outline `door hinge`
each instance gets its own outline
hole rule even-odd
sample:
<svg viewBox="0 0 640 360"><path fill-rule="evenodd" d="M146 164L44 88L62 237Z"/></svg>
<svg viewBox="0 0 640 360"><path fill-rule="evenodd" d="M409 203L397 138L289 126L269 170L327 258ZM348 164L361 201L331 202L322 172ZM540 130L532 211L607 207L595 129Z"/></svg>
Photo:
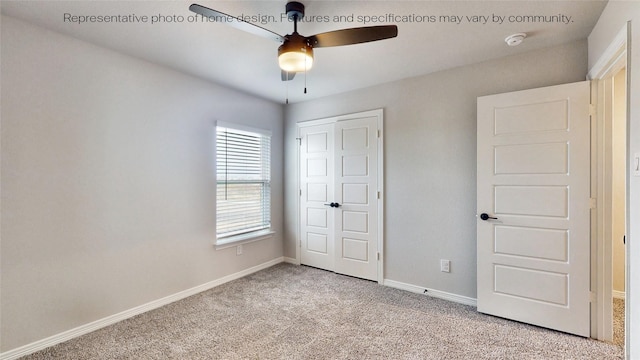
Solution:
<svg viewBox="0 0 640 360"><path fill-rule="evenodd" d="M381 131L379 130L377 130L377 137L380 138L381 136Z"/></svg>
<svg viewBox="0 0 640 360"><path fill-rule="evenodd" d="M589 294L589 299L590 303L596 303L597 301L597 296L596 292L591 291Z"/></svg>
<svg viewBox="0 0 640 360"><path fill-rule="evenodd" d="M377 259L379 262L380 258L380 252L377 252Z"/></svg>
<svg viewBox="0 0 640 360"><path fill-rule="evenodd" d="M299 192L299 196L302 196L302 191L300 188Z"/></svg>
<svg viewBox="0 0 640 360"><path fill-rule="evenodd" d="M302 138L297 138L295 139L299 142L299 146L303 145L302 144Z"/></svg>
<svg viewBox="0 0 640 360"><path fill-rule="evenodd" d="M589 115L593 117L596 116L597 112L597 108L595 104L589 104Z"/></svg>
<svg viewBox="0 0 640 360"><path fill-rule="evenodd" d="M589 202L590 209L596 209L597 207L597 199L595 198L591 198L590 197Z"/></svg>
<svg viewBox="0 0 640 360"><path fill-rule="evenodd" d="M377 191L377 199L380 199L380 191Z"/></svg>

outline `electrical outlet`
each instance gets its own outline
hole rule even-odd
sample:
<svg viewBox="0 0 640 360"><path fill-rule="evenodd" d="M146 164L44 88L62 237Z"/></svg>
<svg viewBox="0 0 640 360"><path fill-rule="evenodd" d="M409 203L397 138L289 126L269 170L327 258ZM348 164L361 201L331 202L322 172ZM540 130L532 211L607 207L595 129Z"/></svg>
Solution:
<svg viewBox="0 0 640 360"><path fill-rule="evenodd" d="M241 245L237 245L236 248L236 255L238 256L243 254L243 246Z"/></svg>
<svg viewBox="0 0 640 360"><path fill-rule="evenodd" d="M441 272L450 272L450 260L441 259Z"/></svg>

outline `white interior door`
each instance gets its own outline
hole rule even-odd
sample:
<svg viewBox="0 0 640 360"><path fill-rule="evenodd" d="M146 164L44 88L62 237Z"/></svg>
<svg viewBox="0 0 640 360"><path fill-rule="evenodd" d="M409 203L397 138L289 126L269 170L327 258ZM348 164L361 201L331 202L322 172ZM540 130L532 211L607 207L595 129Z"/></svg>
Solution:
<svg viewBox="0 0 640 360"><path fill-rule="evenodd" d="M301 263L339 273L372 280L379 280L379 255L381 244L380 235L381 221L380 200L378 194L381 190L379 153L381 112L357 114L300 125L299 133L301 141L300 160L300 243Z"/></svg>
<svg viewBox="0 0 640 360"><path fill-rule="evenodd" d="M339 202L339 207L334 208L335 220L335 237L337 241L335 259L335 272L377 281L377 254L378 250L377 237L377 213L378 203L377 199L378 155L378 130L377 117L366 117L366 118L337 122L335 126L335 159L335 197Z"/></svg>
<svg viewBox="0 0 640 360"><path fill-rule="evenodd" d="M335 214L327 204L334 203L334 124L322 124L317 126L301 127L299 133L301 139L300 162L300 219L301 241L301 263L312 266L333 271L335 266L334 256L335 236Z"/></svg>
<svg viewBox="0 0 640 360"><path fill-rule="evenodd" d="M590 336L590 148L589 81L482 97L478 98L477 149L477 265L478 311L498 316L583 336Z"/></svg>

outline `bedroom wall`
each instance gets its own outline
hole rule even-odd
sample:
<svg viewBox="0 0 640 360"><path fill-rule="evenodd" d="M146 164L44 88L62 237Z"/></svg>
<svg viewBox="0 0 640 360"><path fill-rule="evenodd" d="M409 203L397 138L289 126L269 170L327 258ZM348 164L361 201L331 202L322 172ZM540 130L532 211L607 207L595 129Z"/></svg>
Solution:
<svg viewBox="0 0 640 360"><path fill-rule="evenodd" d="M0 351L4 352L217 279L282 257L282 153L283 115L282 106L225 88L146 62L45 30L6 16L1 17L1 127L1 298ZM235 247L216 251L212 245L215 234L215 173L212 166L214 120L239 123L272 130L273 225L277 235L272 239L246 244L242 255L236 256Z"/></svg>
<svg viewBox="0 0 640 360"><path fill-rule="evenodd" d="M316 100L289 105L285 110L285 165L287 169L296 169L296 122L379 108L384 108L384 146L385 256L384 269L386 279L472 298L476 296L476 97L486 95L585 80L587 70L587 42L583 40L565 45L449 70ZM285 257L296 257L296 173L287 171L285 182ZM440 259L451 259L451 273L440 272Z"/></svg>
<svg viewBox="0 0 640 360"><path fill-rule="evenodd" d="M617 34L627 26L627 22L631 20L631 37L628 44L630 48L627 69L630 75L629 92L630 101L627 107L628 111L628 131L627 136L628 160L630 167L634 160L632 154L640 154L640 110L638 106L640 102L640 7L636 1L609 1L588 39L589 49L589 68L593 67L602 56L607 48L614 40ZM628 359L640 359L640 342L629 339L640 339L640 177L632 173L627 175L627 182L628 200L627 207L629 222L627 226L627 250L629 263L627 276L626 303L628 315L626 338L627 342L627 351L626 355Z"/></svg>

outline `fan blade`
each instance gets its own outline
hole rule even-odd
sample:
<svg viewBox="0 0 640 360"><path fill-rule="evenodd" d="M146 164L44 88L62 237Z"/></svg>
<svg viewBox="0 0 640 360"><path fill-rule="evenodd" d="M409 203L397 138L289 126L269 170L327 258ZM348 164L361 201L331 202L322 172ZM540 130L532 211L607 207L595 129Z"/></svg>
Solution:
<svg viewBox="0 0 640 360"><path fill-rule="evenodd" d="M284 81L289 81L293 79L295 77L296 73L294 72L289 72L282 70L281 73L281 80Z"/></svg>
<svg viewBox="0 0 640 360"><path fill-rule="evenodd" d="M364 27L344 29L340 30L322 33L308 37L310 44L313 48L348 45L362 43L380 40L396 37L398 32L396 25L385 25L381 26Z"/></svg>
<svg viewBox="0 0 640 360"><path fill-rule="evenodd" d="M225 19L220 23L226 24L243 31L282 43L284 41L284 37L271 31L245 21L239 18L196 4L192 4L189 8L190 11L212 19Z"/></svg>

